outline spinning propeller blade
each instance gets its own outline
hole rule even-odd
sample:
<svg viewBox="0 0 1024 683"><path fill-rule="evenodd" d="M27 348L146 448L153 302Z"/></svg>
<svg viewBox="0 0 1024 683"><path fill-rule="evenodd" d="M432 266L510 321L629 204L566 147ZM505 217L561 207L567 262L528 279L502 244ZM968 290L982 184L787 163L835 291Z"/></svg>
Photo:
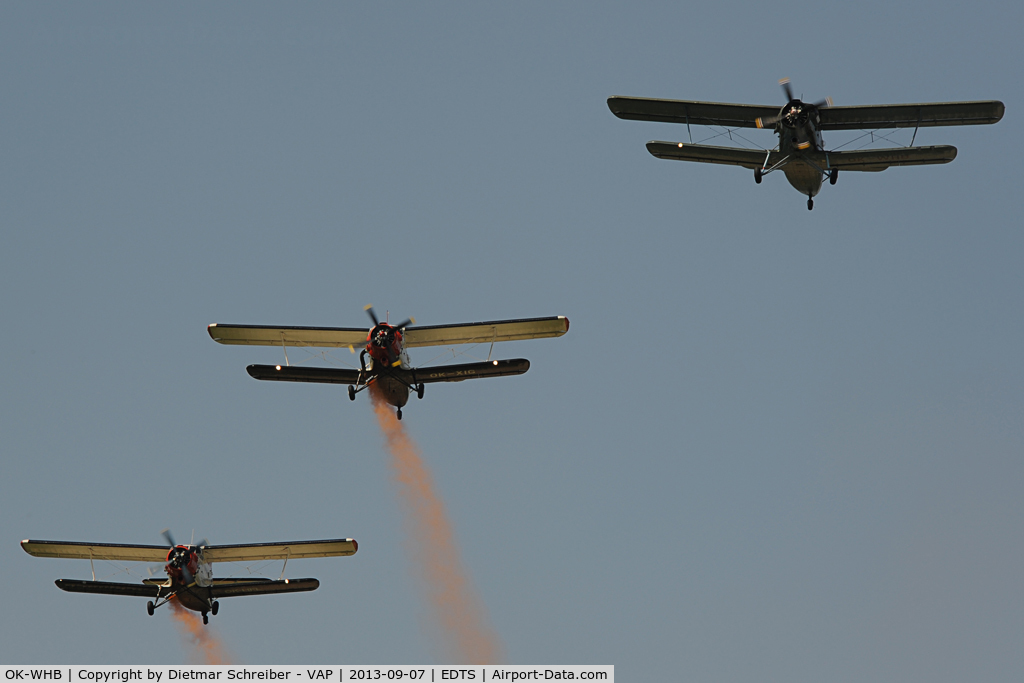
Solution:
<svg viewBox="0 0 1024 683"><path fill-rule="evenodd" d="M409 325L415 323L415 319L411 317L401 323L394 326L397 329L402 330Z"/></svg>
<svg viewBox="0 0 1024 683"><path fill-rule="evenodd" d="M188 550L178 549L170 532L169 528L165 528L161 533L170 547L171 552L169 564L173 567L178 567L181 571L183 580L186 585L191 584L194 578L187 565L190 554ZM205 548L205 538L202 544Z"/></svg>
<svg viewBox="0 0 1024 683"><path fill-rule="evenodd" d="M364 307L364 309L370 317L375 327L379 323L378 319L371 304Z"/></svg>
<svg viewBox="0 0 1024 683"><path fill-rule="evenodd" d="M792 92L790 85L790 78L784 78L780 79L779 83L783 90L787 98L787 101L791 101L795 99Z"/></svg>

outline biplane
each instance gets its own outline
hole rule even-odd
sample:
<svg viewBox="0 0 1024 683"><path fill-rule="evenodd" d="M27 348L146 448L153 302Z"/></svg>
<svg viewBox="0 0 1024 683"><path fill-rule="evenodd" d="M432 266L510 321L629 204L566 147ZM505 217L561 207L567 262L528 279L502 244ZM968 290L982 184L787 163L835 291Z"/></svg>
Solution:
<svg viewBox="0 0 1024 683"><path fill-rule="evenodd" d="M21 541L22 548L33 557L88 559L92 568L92 580L59 579L54 582L63 591L153 598L147 604L148 615L152 616L157 608L175 599L182 607L202 613L203 624L208 623L208 614L217 615L220 598L311 591L319 588L319 580L312 578L284 579L284 571L290 559L348 556L356 553L359 544L353 539L316 540L238 545L210 545L204 540L197 544L177 545L166 529L163 534L168 545L140 545L30 540ZM166 578L147 578L138 583L96 581L94 561L109 561L129 563L165 563ZM284 560L281 575L277 580L260 577L214 578L212 564L219 562L237 562L250 563L264 560Z"/></svg>
<svg viewBox="0 0 1024 683"><path fill-rule="evenodd" d="M780 109L774 106L610 96L608 105L613 114L622 119L686 124L725 128L731 140L733 131L740 128L773 129L779 136L775 149L752 149L694 144L682 142L651 141L645 146L653 156L664 159L734 165L753 170L755 183L760 184L764 175L781 170L794 188L806 197L809 211L826 178L834 186L840 170L878 172L890 167L949 163L958 153L954 146L913 146L919 128L941 126L994 124L1002 118L1005 106L999 101L982 101L856 106L832 106L831 98L809 104L794 96L787 78L779 81L788 102ZM909 146L903 147L829 151L825 147L821 131L861 130L870 132L898 128L915 128Z"/></svg>
<svg viewBox="0 0 1024 683"><path fill-rule="evenodd" d="M495 342L558 337L568 332L569 320L564 316L432 326L413 326L413 317L394 325L379 319L371 305L366 310L373 324L371 328L288 327L212 324L207 329L213 340L223 344L272 346L283 348L285 355L285 365L248 365L247 371L254 379L274 381L347 384L349 397L354 402L356 394L375 384L389 404L396 407L399 420L412 391L422 400L426 383L458 382L470 379L516 375L526 373L531 364L525 359L491 360L489 351L487 361L415 368L410 365L406 348L490 343L492 352ZM362 346L359 356L360 367L351 369L290 365L286 349L290 347L338 348Z"/></svg>

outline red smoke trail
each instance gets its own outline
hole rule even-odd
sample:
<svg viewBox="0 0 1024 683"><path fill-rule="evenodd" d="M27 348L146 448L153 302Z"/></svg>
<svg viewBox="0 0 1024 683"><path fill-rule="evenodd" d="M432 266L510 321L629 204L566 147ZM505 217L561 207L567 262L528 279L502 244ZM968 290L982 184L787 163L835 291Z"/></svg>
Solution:
<svg viewBox="0 0 1024 683"><path fill-rule="evenodd" d="M220 640L210 632L207 627L203 625L199 615L181 606L176 600L172 599L169 603L172 615L183 636L189 640L196 649L189 653L190 663L209 664L227 664L231 663Z"/></svg>
<svg viewBox="0 0 1024 683"><path fill-rule="evenodd" d="M413 569L425 583L434 618L439 623L442 642L449 648L457 663L482 665L498 663L501 659L501 648L497 637L487 624L482 603L476 595L462 567L452 528L418 449L375 386L371 385L371 399L376 416L387 443L393 475L397 483L405 514L408 556L413 562Z"/></svg>

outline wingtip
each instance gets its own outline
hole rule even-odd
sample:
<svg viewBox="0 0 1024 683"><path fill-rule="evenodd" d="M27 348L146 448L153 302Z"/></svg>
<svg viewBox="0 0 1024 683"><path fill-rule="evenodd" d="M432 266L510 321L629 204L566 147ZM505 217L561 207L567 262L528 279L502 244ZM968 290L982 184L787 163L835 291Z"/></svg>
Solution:
<svg viewBox="0 0 1024 683"><path fill-rule="evenodd" d="M996 110L997 110L995 122L999 122L1003 117L1005 113L1005 104L1001 101L996 101Z"/></svg>
<svg viewBox="0 0 1024 683"><path fill-rule="evenodd" d="M565 324L565 332L567 332L568 331L570 326L570 322L568 318L564 316L563 317Z"/></svg>

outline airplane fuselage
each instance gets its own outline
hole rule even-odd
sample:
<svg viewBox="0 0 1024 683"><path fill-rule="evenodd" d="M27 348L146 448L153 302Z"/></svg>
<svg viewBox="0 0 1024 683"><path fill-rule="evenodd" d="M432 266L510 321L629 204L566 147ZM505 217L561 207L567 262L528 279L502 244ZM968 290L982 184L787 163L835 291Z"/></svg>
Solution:
<svg viewBox="0 0 1024 683"><path fill-rule="evenodd" d="M776 127L779 138L779 149L783 156L787 156L791 159L782 169L789 183L799 192L811 198L818 194L821 188L823 179L823 170L808 158L807 154L824 149L821 133L818 127L820 123L817 106L793 100L782 107Z"/></svg>
<svg viewBox="0 0 1024 683"><path fill-rule="evenodd" d="M379 322L369 331L365 351L371 358L371 363L364 368L372 378L367 382L375 384L389 404L399 408L407 404L410 393L410 386L393 375L387 373L387 369L392 368L410 369L409 359L404 347L403 331L384 322Z"/></svg>
<svg viewBox="0 0 1024 683"><path fill-rule="evenodd" d="M176 599L180 605L188 609L204 613L208 611L213 600L211 590L213 585L212 564L203 561L201 553L197 548L190 546L176 546L169 550L165 569L170 581L169 592L176 594Z"/></svg>

